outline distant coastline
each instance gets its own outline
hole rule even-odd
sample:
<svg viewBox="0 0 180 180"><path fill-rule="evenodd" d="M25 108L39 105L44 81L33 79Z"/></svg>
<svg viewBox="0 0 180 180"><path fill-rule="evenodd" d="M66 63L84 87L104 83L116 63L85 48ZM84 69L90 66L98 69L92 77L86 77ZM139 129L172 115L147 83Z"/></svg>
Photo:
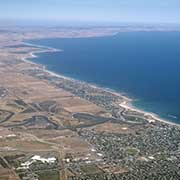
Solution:
<svg viewBox="0 0 180 180"><path fill-rule="evenodd" d="M41 65L44 71L53 76L60 78L67 79L74 82L86 83L87 84L94 88L102 89L105 91L120 97L123 99L122 103L119 104L120 107L125 109L126 110L136 111L137 112L142 113L150 118L146 119L150 122L157 121L168 124L173 125L180 127L180 124L173 122L172 122L167 119L162 118L158 115L152 112L148 112L144 110L140 109L136 107L132 104L133 100L126 95L124 95L121 93L109 88L103 87L99 87L98 85L90 83L69 77L59 74L49 70L42 64L36 63L32 61L30 61L31 58L35 58L39 57L35 54L43 53L52 52L50 53L57 52L62 52L63 50L47 46L43 46L35 44L24 42L22 42L23 44L40 48L44 48L47 50L33 51L29 53L29 57L23 57L21 60L27 63L35 65Z"/></svg>

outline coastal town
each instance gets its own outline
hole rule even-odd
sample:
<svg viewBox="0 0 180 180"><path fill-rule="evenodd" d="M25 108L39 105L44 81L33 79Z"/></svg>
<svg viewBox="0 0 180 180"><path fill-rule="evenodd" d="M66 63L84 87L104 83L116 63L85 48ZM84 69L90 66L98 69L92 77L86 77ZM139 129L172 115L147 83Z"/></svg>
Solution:
<svg viewBox="0 0 180 180"><path fill-rule="evenodd" d="M50 53L57 52L61 53L62 49L58 49L26 43L30 39L55 38L77 38L90 37L111 36L121 32L133 30L125 28L82 28L67 29L59 28L29 28L25 29L15 28L11 30L4 28L0 30L0 142L0 180L92 180L140 180L150 179L159 180L180 180L180 125L164 120L151 113L144 112L133 107L129 98L112 90L99 87L77 80L53 73L49 71L42 65L31 62L31 58L35 58L39 53L48 52Z"/></svg>

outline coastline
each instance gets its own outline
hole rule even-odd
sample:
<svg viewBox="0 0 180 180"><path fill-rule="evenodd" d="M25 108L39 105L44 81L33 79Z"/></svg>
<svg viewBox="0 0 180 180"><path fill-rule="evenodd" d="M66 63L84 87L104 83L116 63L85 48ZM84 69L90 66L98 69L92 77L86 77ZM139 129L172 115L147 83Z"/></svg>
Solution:
<svg viewBox="0 0 180 180"><path fill-rule="evenodd" d="M28 57L22 57L21 60L27 63L35 65L41 65L43 71L47 73L52 76L54 76L58 78L66 79L71 81L76 82L87 84L91 87L97 89L104 90L102 91L108 92L123 99L123 101L118 105L126 111L127 110L129 110L144 114L144 115L150 123L156 121L158 121L167 124L180 127L180 124L173 122L170 121L166 119L159 117L160 116L152 112L148 112L144 110L142 110L136 107L132 104L133 99L132 99L127 96L115 91L115 90L109 88L101 87L95 84L95 85L90 83L69 77L59 74L49 70L44 66L46 65L36 63L29 60L27 59L35 58L39 57L36 54L48 52L61 52L64 50L53 48L51 47L38 45L24 42L21 43L28 45L40 48L44 48L47 50L32 51L28 53Z"/></svg>

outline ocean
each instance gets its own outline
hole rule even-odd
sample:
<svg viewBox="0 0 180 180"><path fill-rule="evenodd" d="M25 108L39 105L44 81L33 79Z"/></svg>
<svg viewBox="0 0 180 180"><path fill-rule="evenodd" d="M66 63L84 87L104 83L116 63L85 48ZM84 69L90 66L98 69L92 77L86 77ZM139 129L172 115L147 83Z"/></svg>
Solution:
<svg viewBox="0 0 180 180"><path fill-rule="evenodd" d="M30 60L45 65L47 69L62 75L80 80L103 87L109 88L122 93L134 99L133 105L140 109L158 114L161 117L173 122L180 123L180 32L124 32L113 36L89 38L62 38L50 39L30 40L29 43L51 47L64 50L62 52L46 53L38 54L38 58L32 59Z"/></svg>

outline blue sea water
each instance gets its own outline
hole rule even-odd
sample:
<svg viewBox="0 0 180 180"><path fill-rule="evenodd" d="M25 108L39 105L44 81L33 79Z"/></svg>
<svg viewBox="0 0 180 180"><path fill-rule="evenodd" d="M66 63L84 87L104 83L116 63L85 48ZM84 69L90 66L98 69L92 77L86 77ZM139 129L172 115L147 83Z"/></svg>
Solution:
<svg viewBox="0 0 180 180"><path fill-rule="evenodd" d="M125 32L114 36L93 38L61 38L51 39L31 40L30 43L52 47L64 50L63 52L47 53L38 54L38 58L30 60L46 65L47 69L63 75L81 80L101 86L113 89L126 94L134 99L133 104L137 107L147 111L154 112L162 117L180 124L180 32Z"/></svg>

